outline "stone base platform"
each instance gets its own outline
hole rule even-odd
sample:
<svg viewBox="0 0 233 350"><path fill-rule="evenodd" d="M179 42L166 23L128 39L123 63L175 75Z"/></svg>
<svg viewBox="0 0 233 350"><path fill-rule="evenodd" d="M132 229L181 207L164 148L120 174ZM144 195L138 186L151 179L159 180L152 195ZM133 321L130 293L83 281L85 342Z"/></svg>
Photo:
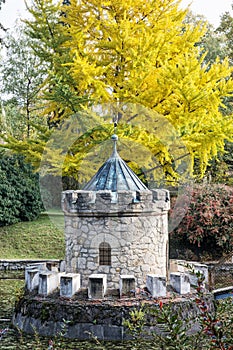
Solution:
<svg viewBox="0 0 233 350"><path fill-rule="evenodd" d="M124 325L124 320L130 319L130 311L137 309L141 309L145 310L145 332L158 331L158 327L153 312L154 308L158 308L161 300L165 304L172 301L171 306L176 313L178 309L181 309L181 315L184 320L199 313L199 310L195 302L195 295L177 296L174 300L174 295L170 297L155 299L150 296L138 294L133 298L106 297L99 300L87 300L87 290L82 290L72 298L66 298L62 297L56 292L46 297L39 296L32 292L26 295L19 301L14 313L12 321L14 326L29 334L37 333L44 336L54 337L66 329L65 337L69 338L84 340L96 337L100 340L117 341L132 339ZM206 301L211 311L213 309L213 295L206 295ZM193 324L192 331L194 332L198 329L198 324Z"/></svg>

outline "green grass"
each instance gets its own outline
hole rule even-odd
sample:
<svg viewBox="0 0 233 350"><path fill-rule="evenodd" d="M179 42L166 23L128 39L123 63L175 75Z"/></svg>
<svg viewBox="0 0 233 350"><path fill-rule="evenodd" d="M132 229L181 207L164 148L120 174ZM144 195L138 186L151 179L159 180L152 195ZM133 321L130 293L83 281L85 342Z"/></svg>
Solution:
<svg viewBox="0 0 233 350"><path fill-rule="evenodd" d="M16 280L8 279L10 280L4 279L0 279L0 291L1 295L0 304L0 318L11 318L15 303L19 296L20 294L21 296L23 292L22 290L25 284L24 280L20 279L14 279Z"/></svg>
<svg viewBox="0 0 233 350"><path fill-rule="evenodd" d="M23 222L8 226L0 227L0 259L64 259L65 254L64 225L63 216L56 213L49 213L49 215L43 213L37 220L29 222Z"/></svg>

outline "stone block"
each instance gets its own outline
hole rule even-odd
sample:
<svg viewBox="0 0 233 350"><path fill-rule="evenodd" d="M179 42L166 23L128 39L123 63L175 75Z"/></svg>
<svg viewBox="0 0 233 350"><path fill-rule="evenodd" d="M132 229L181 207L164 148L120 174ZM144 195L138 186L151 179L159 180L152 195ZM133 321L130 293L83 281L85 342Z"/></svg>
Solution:
<svg viewBox="0 0 233 350"><path fill-rule="evenodd" d="M25 280L26 288L28 291L32 291L33 290L39 286L39 273L43 271L46 271L46 264L45 262L43 263L35 263L31 265L26 266L25 271Z"/></svg>
<svg viewBox="0 0 233 350"><path fill-rule="evenodd" d="M92 270L92 271L96 269L97 268L97 264L91 261L87 262L87 268L88 270Z"/></svg>
<svg viewBox="0 0 233 350"><path fill-rule="evenodd" d="M176 272L185 272L186 270L185 264L187 264L187 262L183 260L172 259L171 258L169 262L170 266L170 271L171 273Z"/></svg>
<svg viewBox="0 0 233 350"><path fill-rule="evenodd" d="M60 272L65 272L66 270L66 264L64 260L63 259L60 263Z"/></svg>
<svg viewBox="0 0 233 350"><path fill-rule="evenodd" d="M189 272L190 284L196 286L197 286L198 282L198 278L197 274L201 274L204 278L203 285L206 286L209 284L209 279L208 266L204 264L202 264L195 262L190 262L192 263L188 263L192 266L193 270L193 273Z"/></svg>
<svg viewBox="0 0 233 350"><path fill-rule="evenodd" d="M58 262L54 262L50 261L46 263L46 267L49 271L58 272L59 270L59 264Z"/></svg>
<svg viewBox="0 0 233 350"><path fill-rule="evenodd" d="M120 297L125 296L126 296L130 297L135 296L136 286L135 279L134 275L120 275L119 287L120 291Z"/></svg>
<svg viewBox="0 0 233 350"><path fill-rule="evenodd" d="M153 298L161 297L165 297L166 295L166 277L161 276L153 274L149 274L151 275L147 275L146 280L146 286Z"/></svg>
<svg viewBox="0 0 233 350"><path fill-rule="evenodd" d="M141 267L141 271L144 272L150 272L150 266L149 266L145 264L146 265L142 265Z"/></svg>
<svg viewBox="0 0 233 350"><path fill-rule="evenodd" d="M154 200L158 200L169 201L170 199L170 194L168 190L164 189L152 189L153 198Z"/></svg>
<svg viewBox="0 0 233 350"><path fill-rule="evenodd" d="M46 265L46 262L37 262L39 263L34 263L30 264L25 267L25 270L30 269L28 270L33 269L37 269L41 271L45 271L47 269Z"/></svg>
<svg viewBox="0 0 233 350"><path fill-rule="evenodd" d="M33 290L39 286L39 276L40 270L35 268L33 269L25 269L25 278L26 288L28 291L32 291Z"/></svg>
<svg viewBox="0 0 233 350"><path fill-rule="evenodd" d="M110 190L103 190L96 192L96 203L97 205L101 203L106 204L110 204L112 199L111 192Z"/></svg>
<svg viewBox="0 0 233 350"><path fill-rule="evenodd" d="M83 258L78 258L77 261L77 268L80 269L86 269L86 267L87 259Z"/></svg>
<svg viewBox="0 0 233 350"><path fill-rule="evenodd" d="M116 341L123 340L123 338L124 328L119 326L109 325L103 325L104 339L106 341Z"/></svg>
<svg viewBox="0 0 233 350"><path fill-rule="evenodd" d="M60 277L60 296L71 298L80 288L80 274L66 273L68 274L61 274Z"/></svg>
<svg viewBox="0 0 233 350"><path fill-rule="evenodd" d="M136 194L136 199L141 202L146 202L144 201L152 202L153 197L152 196L152 192L148 190L143 190L145 191L137 191Z"/></svg>
<svg viewBox="0 0 233 350"><path fill-rule="evenodd" d="M170 194L168 190L162 189L152 189L153 196L153 200L156 204L157 208L163 209L164 210L169 210L170 208Z"/></svg>
<svg viewBox="0 0 233 350"><path fill-rule="evenodd" d="M49 271L47 272L40 272L39 275L39 285L38 294L46 296L53 292L56 288L58 288L60 280L59 275L59 273Z"/></svg>
<svg viewBox="0 0 233 350"><path fill-rule="evenodd" d="M94 191L90 191L78 190L76 193L76 202L78 206L82 207L84 204L84 206L89 203L94 203L95 201L95 193Z"/></svg>
<svg viewBox="0 0 233 350"><path fill-rule="evenodd" d="M105 274L92 274L89 276L88 283L88 298L91 299L101 299L105 296L107 288L107 275Z"/></svg>
<svg viewBox="0 0 233 350"><path fill-rule="evenodd" d="M120 206L120 204L122 205L126 205L130 203L132 203L133 199L134 198L136 197L136 193L134 191L120 190L118 192L118 202Z"/></svg>
<svg viewBox="0 0 233 350"><path fill-rule="evenodd" d="M189 275L184 273L176 272L178 273L170 273L170 284L174 289L177 293L182 294L186 294L190 293L190 284Z"/></svg>

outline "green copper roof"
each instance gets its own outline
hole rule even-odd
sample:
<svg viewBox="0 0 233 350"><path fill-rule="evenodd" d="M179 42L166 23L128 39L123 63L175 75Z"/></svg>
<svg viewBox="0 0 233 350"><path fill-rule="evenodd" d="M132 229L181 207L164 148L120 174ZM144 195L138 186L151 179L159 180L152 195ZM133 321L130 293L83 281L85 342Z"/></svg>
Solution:
<svg viewBox="0 0 233 350"><path fill-rule="evenodd" d="M127 165L121 158L117 152L116 145L117 139L118 139L117 135L113 135L112 139L114 142L114 147L113 152L110 158L105 162L94 176L86 185L83 189L89 191L110 190L116 192L120 190L129 190L133 191L148 190L146 186L142 182L136 175Z"/></svg>

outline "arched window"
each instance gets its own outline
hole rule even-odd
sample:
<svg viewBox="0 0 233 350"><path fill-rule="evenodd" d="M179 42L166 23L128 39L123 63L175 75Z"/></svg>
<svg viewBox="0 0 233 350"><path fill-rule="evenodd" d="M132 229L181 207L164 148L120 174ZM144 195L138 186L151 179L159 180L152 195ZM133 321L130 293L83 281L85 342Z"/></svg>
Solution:
<svg viewBox="0 0 233 350"><path fill-rule="evenodd" d="M111 265L111 247L108 243L104 242L102 242L99 246L99 265Z"/></svg>

